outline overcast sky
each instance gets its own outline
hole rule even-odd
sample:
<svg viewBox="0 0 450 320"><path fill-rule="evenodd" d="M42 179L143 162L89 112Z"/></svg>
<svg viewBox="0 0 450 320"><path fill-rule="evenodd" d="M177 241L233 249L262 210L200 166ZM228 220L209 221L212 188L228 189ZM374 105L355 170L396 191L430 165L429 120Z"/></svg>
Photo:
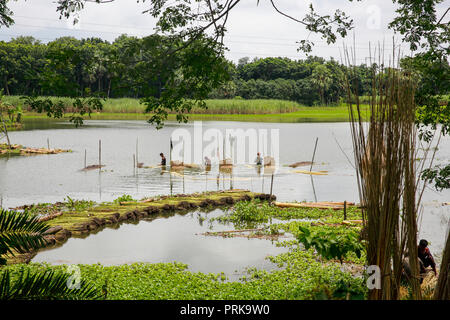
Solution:
<svg viewBox="0 0 450 320"><path fill-rule="evenodd" d="M387 28L388 23L392 20L395 14L395 7L391 0L364 0L360 2L344 0L275 0L280 10L288 12L291 16L302 18L312 2L317 12L323 14L331 14L338 8L354 19L355 27L344 40L340 39L333 45L327 45L325 41L305 30L303 26L282 16L275 11L268 0L260 0L259 6L256 5L257 0L243 0L230 14L227 25L228 31L224 41L229 50L226 54L227 58L236 62L239 58L247 56L251 58L256 57L279 56L294 59L304 59L307 55L297 52L298 46L296 42L303 39L316 40L316 45L311 54L323 57L327 59L331 57L341 61L340 53L344 43L353 46L353 35L355 39L357 63L364 63L369 55L369 44L374 45L385 42L385 48L390 52L392 47L392 37L395 36L396 43L401 46L404 56L409 54L408 46L400 42L400 37ZM134 0L117 0L112 3L102 4L88 3L85 9L80 15L80 21L76 26L64 18L60 21L54 1L48 0L10 1L10 7L13 11L16 24L9 28L0 28L0 40L9 40L20 35L31 35L43 42L47 42L62 36L73 36L77 38L99 37L111 42L122 33L141 37L154 33L155 21L150 15L140 13L150 5L139 3ZM438 6L438 13L442 14L449 5L450 1L446 0Z"/></svg>

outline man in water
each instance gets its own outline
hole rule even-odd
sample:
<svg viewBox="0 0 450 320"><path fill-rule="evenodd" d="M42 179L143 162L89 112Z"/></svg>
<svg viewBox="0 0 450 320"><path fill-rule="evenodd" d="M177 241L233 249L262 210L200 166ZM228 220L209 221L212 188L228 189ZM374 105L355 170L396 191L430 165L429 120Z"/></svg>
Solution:
<svg viewBox="0 0 450 320"><path fill-rule="evenodd" d="M428 243L426 239L421 239L419 243L418 250L418 254L420 265L420 271L421 275L426 273L425 267L426 268L431 265L432 270L437 277L436 265L433 257L428 247Z"/></svg>
<svg viewBox="0 0 450 320"><path fill-rule="evenodd" d="M211 171L211 159L209 157L205 156L204 158L205 170L207 172Z"/></svg>
<svg viewBox="0 0 450 320"><path fill-rule="evenodd" d="M166 166L166 159L163 153L160 153L161 159L161 166Z"/></svg>
<svg viewBox="0 0 450 320"><path fill-rule="evenodd" d="M263 159L260 154L258 151L257 156L255 160L256 165L262 165Z"/></svg>

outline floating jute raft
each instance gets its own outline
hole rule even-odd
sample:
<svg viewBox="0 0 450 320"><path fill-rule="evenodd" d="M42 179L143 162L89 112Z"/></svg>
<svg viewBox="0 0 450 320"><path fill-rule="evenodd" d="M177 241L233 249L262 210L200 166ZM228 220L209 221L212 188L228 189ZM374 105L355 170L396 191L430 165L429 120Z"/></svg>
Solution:
<svg viewBox="0 0 450 320"><path fill-rule="evenodd" d="M83 171L87 171L97 169L102 169L100 168L105 167L105 165L90 165L86 167L80 170Z"/></svg>
<svg viewBox="0 0 450 320"><path fill-rule="evenodd" d="M40 218L51 226L51 229L47 231L45 236L46 246L56 245L60 245L65 242L68 238L74 236L83 237L92 232L97 232L108 225L114 225L127 220L134 221L144 218L155 216L160 213L166 213L180 211L194 210L198 208L212 208L222 206L231 205L239 201L248 201L252 199L269 200L275 200L276 196L262 193L254 193L247 190L235 189L233 190L213 192L197 193L187 195L183 194L171 196L164 196L144 199L140 201L129 201L118 203L104 203L95 205L87 209L73 212L59 212L50 217L44 216ZM17 254L15 257L8 259L8 263L27 263L36 255L37 251L33 251L23 254Z"/></svg>
<svg viewBox="0 0 450 320"><path fill-rule="evenodd" d="M175 160L170 162L170 168L171 170L175 170L187 168L194 169L199 169L200 167L200 165L196 164L188 164L181 161L177 161Z"/></svg>
<svg viewBox="0 0 450 320"><path fill-rule="evenodd" d="M7 144L0 144L0 155L7 154L25 155L38 154L55 154L67 152L71 152L71 150L56 149L38 148L34 148L24 147L21 145L15 144L11 145L11 149Z"/></svg>
<svg viewBox="0 0 450 320"><path fill-rule="evenodd" d="M314 164L310 161L304 161L302 162L297 162L289 165L289 167L295 168L300 166L304 166Z"/></svg>
<svg viewBox="0 0 450 320"><path fill-rule="evenodd" d="M328 171L318 171L320 172L313 171L299 170L295 170L292 172L297 173L313 175L327 175L328 173Z"/></svg>
<svg viewBox="0 0 450 320"><path fill-rule="evenodd" d="M278 207L287 208L310 208L327 209L340 210L344 209L344 202L313 202L295 203L291 203L273 202L274 205ZM352 206L356 206L355 203L351 202L347 202L346 205L347 207Z"/></svg>

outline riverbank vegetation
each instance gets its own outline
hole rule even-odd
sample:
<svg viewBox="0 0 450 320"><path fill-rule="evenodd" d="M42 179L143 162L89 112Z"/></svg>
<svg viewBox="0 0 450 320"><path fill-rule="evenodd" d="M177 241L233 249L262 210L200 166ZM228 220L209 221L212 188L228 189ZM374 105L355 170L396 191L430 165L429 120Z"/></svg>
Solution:
<svg viewBox="0 0 450 320"><path fill-rule="evenodd" d="M194 109L195 113L188 114L191 121L230 121L263 122L297 123L304 122L345 122L349 120L348 107L344 104L333 106L315 107L301 106L294 102L273 100L248 100L235 99L231 100L205 100L208 109ZM105 103L106 106L104 110L83 116L83 120L147 120L150 115L141 112L141 109L145 109L144 105L139 105L137 99L107 99ZM46 115L34 112L26 112L23 116L23 120L32 119L49 119ZM168 114L168 121L176 121L177 114ZM5 97L5 101L9 99L21 101L16 97ZM126 100L126 106L121 108L120 101ZM69 116L64 116L63 119L69 120ZM109 113L105 110L114 111ZM364 107L368 110L368 106Z"/></svg>
<svg viewBox="0 0 450 320"><path fill-rule="evenodd" d="M265 99L260 99L250 100L235 98L237 99L210 99L206 100L206 109L195 107L190 111L190 114L273 114L295 112L302 106L297 102L285 100ZM111 98L104 100L102 109L98 112L116 114L129 113L144 114L146 109L145 105L140 103L139 99L131 98ZM5 103L19 107L27 112L33 111L25 105L25 101L19 96L4 96L3 99ZM72 99L67 97L39 97L44 99L48 98L54 103L61 101L66 113L72 112Z"/></svg>
<svg viewBox="0 0 450 320"><path fill-rule="evenodd" d="M153 43L157 39L151 36L140 39L122 34L111 43L98 38L83 39L79 40L71 37L63 37L45 44L32 37L18 37L8 42L0 41L0 75L0 88L4 89L6 95L28 95L77 97L92 93L108 98L141 98L160 94L158 81L151 74L143 73L142 64L137 62L141 56L152 56L158 53ZM309 106L316 104L324 105L339 103L345 92L342 86L343 73L346 67L332 59L327 61L323 58L311 56L303 60L293 60L286 58L275 58L255 59L243 58L236 64L230 61L214 61L218 65L223 65L229 79L206 95L208 99L227 99L238 97L245 99L273 99L294 101ZM361 65L359 75L360 95L367 94L370 86L370 66Z"/></svg>
<svg viewBox="0 0 450 320"><path fill-rule="evenodd" d="M338 261L325 260L312 249L306 250L301 246L290 240L277 245L289 247L289 252L267 258L278 267L271 272L250 267L239 281L228 281L224 273L215 274L195 273L187 271L188 266L181 263L138 263L118 266L88 265L77 265L80 269L85 286L92 286L96 290L90 298L114 299L363 299L366 291L363 276L356 276L344 269ZM287 223L295 223L292 219L300 217L313 220L304 223L309 224L319 216L335 215L333 219L341 219L342 214L334 210L323 210L307 208L277 209L260 200L237 202L231 211L236 211L242 222L248 220L248 216L241 213L249 211L254 212L260 210L262 215L271 218L285 218ZM67 265L54 266L34 263L24 265L19 263L3 267L0 272L3 276L8 271L11 284L17 282L21 273L40 274L51 272L58 275L70 275ZM42 204L25 208L35 213L45 208L51 204ZM60 216L47 222L48 225L60 224L63 218ZM91 203L78 208L90 210L96 207ZM127 201L122 206L129 208L134 205ZM66 216L66 220L74 219L73 212ZM277 228L288 229L287 225L277 225ZM58 204L60 208L67 207L68 203ZM214 193L210 197L220 197L220 194ZM224 194L243 195L238 192ZM171 197L161 201L172 201ZM356 211L352 215L359 216ZM352 228L347 225L342 228Z"/></svg>
<svg viewBox="0 0 450 320"><path fill-rule="evenodd" d="M308 208L279 208L271 205L267 202L256 199L248 201L239 201L222 216L218 219L238 227L265 226L269 233L289 233L294 237L289 240L277 241L275 245L288 248L287 252L266 258L277 267L270 271L262 270L251 267L236 281L230 281L224 273L210 273L192 272L188 270L188 265L178 262L166 263L137 263L114 266L105 266L100 264L86 265L75 265L83 281L84 286L91 289L86 299L110 299L114 300L143 299L276 299L363 299L367 297L366 277L364 273L364 265L366 258L364 242L360 237L362 225L358 223L349 224L343 223L344 219L355 221L361 218L361 210L356 207L350 207L345 214L343 210ZM11 285L18 282L21 274L46 274L51 273L68 278L73 270L74 266L39 263L23 264L19 263L5 266L0 269L0 276L4 276L7 271ZM402 290L401 299L411 299L406 285ZM433 288L423 286L428 298L432 296ZM77 209L92 209L92 202ZM130 201L125 201L124 206L130 206ZM131 200L124 196L120 199ZM118 200L112 203L122 203ZM345 238L349 241L339 241ZM46 206L40 204L41 209Z"/></svg>

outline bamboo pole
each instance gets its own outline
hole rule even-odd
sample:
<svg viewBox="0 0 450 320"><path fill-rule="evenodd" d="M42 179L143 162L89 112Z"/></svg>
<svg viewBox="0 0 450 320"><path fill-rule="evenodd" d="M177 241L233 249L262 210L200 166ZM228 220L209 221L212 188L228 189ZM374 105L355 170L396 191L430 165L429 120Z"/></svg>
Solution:
<svg viewBox="0 0 450 320"><path fill-rule="evenodd" d="M347 213L346 211L347 207L346 209L347 205L347 203L348 202L344 201L344 209L343 207L344 215L344 220L347 220Z"/></svg>
<svg viewBox="0 0 450 320"><path fill-rule="evenodd" d="M84 161L84 168L88 167L87 166L87 151L85 148Z"/></svg>
<svg viewBox="0 0 450 320"><path fill-rule="evenodd" d="M172 157L172 141L170 137L170 140L169 151L170 149L169 154L169 164L171 167Z"/></svg>
<svg viewBox="0 0 450 320"><path fill-rule="evenodd" d="M272 200L273 183L274 177L274 173L272 172L271 180L270 193L269 203L273 202L272 201L271 198Z"/></svg>
<svg viewBox="0 0 450 320"><path fill-rule="evenodd" d="M99 141L99 170L101 170L101 138Z"/></svg>
<svg viewBox="0 0 450 320"><path fill-rule="evenodd" d="M49 139L47 136L47 142L48 150L50 150Z"/></svg>
<svg viewBox="0 0 450 320"><path fill-rule="evenodd" d="M312 187L315 200L316 203L317 201L317 197L315 189L313 180L313 176L311 175L310 175Z"/></svg>
<svg viewBox="0 0 450 320"><path fill-rule="evenodd" d="M315 145L312 159L310 168L310 172L312 172L312 169L314 161L316 150L318 141L318 137L316 137Z"/></svg>
<svg viewBox="0 0 450 320"><path fill-rule="evenodd" d="M138 167L138 138L136 138L136 167Z"/></svg>
<svg viewBox="0 0 450 320"><path fill-rule="evenodd" d="M225 135L223 138L223 164L225 164Z"/></svg>

